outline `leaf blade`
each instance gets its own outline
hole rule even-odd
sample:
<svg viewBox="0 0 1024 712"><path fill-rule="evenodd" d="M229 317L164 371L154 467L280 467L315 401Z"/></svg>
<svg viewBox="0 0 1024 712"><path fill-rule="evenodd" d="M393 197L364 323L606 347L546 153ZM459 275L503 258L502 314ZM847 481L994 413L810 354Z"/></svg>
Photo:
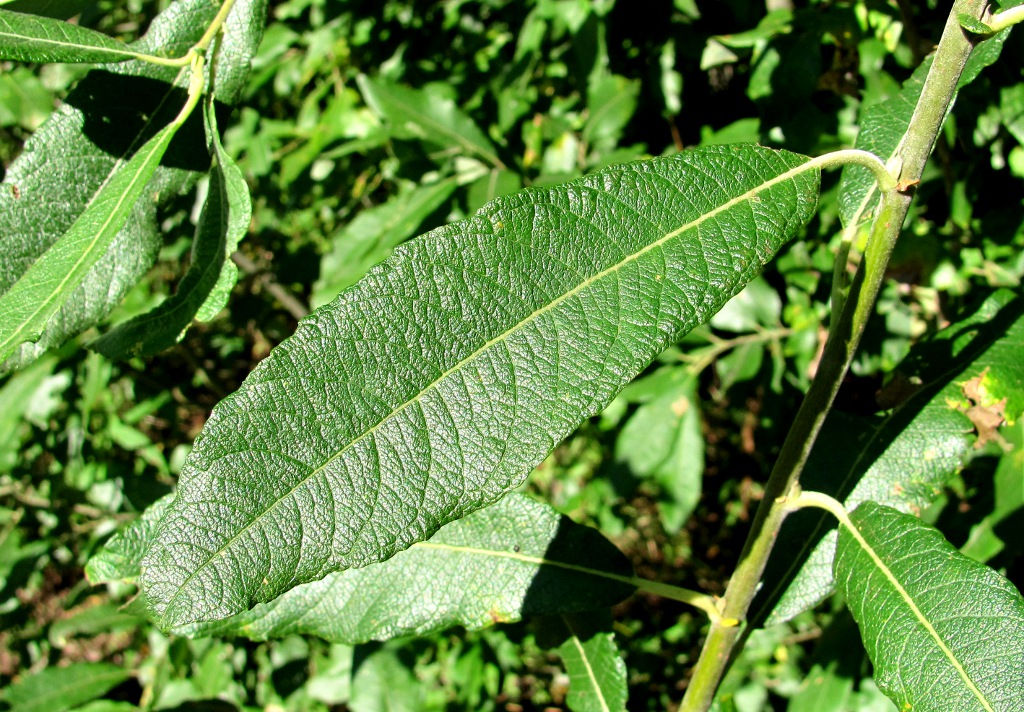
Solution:
<svg viewBox="0 0 1024 712"><path fill-rule="evenodd" d="M256 641L296 634L315 635L333 643L357 644L409 635L423 636L458 625L471 631L532 616L589 610L614 605L633 593L632 568L623 555L596 530L576 524L544 504L513 492L498 502L442 527L429 541L419 543L381 563L331 574L319 581L296 587L270 602L222 622L178 629L176 633L190 635L242 635Z"/></svg>
<svg viewBox="0 0 1024 712"><path fill-rule="evenodd" d="M493 202L472 219L437 230L404 245L352 289L302 322L297 332L257 368L240 390L216 408L181 475L179 494L146 561L143 585L156 617L167 627L226 617L333 570L370 564L431 535L442 524L495 501L514 485L584 418L598 411L662 349L723 305L808 218L816 201L818 174L802 157L750 146L708 149L605 170L567 186L521 193ZM620 285L642 284L645 292L621 294ZM325 516L312 512L314 500L332 508ZM273 482L259 475L269 468L276 473ZM210 535L196 541L197 525Z"/></svg>
<svg viewBox="0 0 1024 712"><path fill-rule="evenodd" d="M892 382L907 389L899 406L883 417L859 417L836 412L830 413L802 477L806 489L824 492L842 501L848 510L869 499L908 512L920 511L933 501L948 480L977 452L963 384L980 378L995 399L1007 398L1006 417L1018 418L1024 406L1024 370L1018 356L1024 345L1024 304L1009 291L999 291L980 305L977 309L931 339L916 346L896 372L902 375ZM832 571L836 537L833 519L814 510L801 510L788 517L780 533L779 555L770 559L763 586L753 608L755 621L766 615L768 625L785 621L823 601L834 589Z"/></svg>
<svg viewBox="0 0 1024 712"><path fill-rule="evenodd" d="M98 32L65 22L0 9L0 59L43 63L60 62L105 63L123 61L139 57L126 44Z"/></svg>
<svg viewBox="0 0 1024 712"><path fill-rule="evenodd" d="M560 617L569 634L558 650L570 679L566 705L575 712L625 712L627 697L627 671L612 632L600 623L610 624L610 616L591 613L587 614L565 615Z"/></svg>
<svg viewBox="0 0 1024 712"><path fill-rule="evenodd" d="M147 185L180 125L175 123L164 128L145 144L103 187L65 235L49 248L0 299L0 312L5 313L0 325L0 362L5 361L22 342L38 340L49 321L84 279L87 273L105 253Z"/></svg>
<svg viewBox="0 0 1024 712"><path fill-rule="evenodd" d="M92 343L90 347L111 359L126 359L135 356L150 356L179 342L193 319L203 321L211 319L223 308L237 279L237 268L229 258L248 228L251 217L251 204L248 189L240 170L221 145L212 109L207 101L204 107L211 147L215 157L206 200L196 228L191 263L177 291L151 311L119 325Z"/></svg>
<svg viewBox="0 0 1024 712"><path fill-rule="evenodd" d="M1016 710L1024 696L1024 600L1013 586L993 570L960 554L933 528L910 516L868 501L852 513L851 519L864 541L859 540L846 526L841 529L835 564L836 577L862 633L869 654L875 666L876 684L902 709L929 710L963 709Z"/></svg>

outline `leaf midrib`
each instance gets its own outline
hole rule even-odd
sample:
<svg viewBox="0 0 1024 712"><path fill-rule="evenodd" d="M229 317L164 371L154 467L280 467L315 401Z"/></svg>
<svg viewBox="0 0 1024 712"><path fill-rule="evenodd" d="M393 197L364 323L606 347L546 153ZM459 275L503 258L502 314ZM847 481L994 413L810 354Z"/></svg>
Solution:
<svg viewBox="0 0 1024 712"><path fill-rule="evenodd" d="M596 698L603 712L610 712L605 696L583 645L569 618L563 615L562 619L572 638L573 643L584 666Z"/></svg>
<svg viewBox="0 0 1024 712"><path fill-rule="evenodd" d="M21 44L35 44L52 45L58 48L72 48L113 55L126 59L131 58L138 59L145 56L126 48L122 49L117 47L82 44L70 41L64 41L48 38L30 37L10 31L0 30L0 39L9 39L14 40ZM111 38L106 38L103 34L96 33L113 43L118 42Z"/></svg>
<svg viewBox="0 0 1024 712"><path fill-rule="evenodd" d="M172 124L162 130L167 133L159 140L155 142L129 183L126 190L114 201L114 205L91 240L87 241L87 246L83 249L80 257L73 263L72 267L59 281L51 293L40 302L35 310L21 319L21 324L0 345L0 354L4 354L12 345L16 347L27 339L22 336L27 331L29 340L35 333L35 328L30 328L31 323L41 314L49 310L56 300L61 296L66 285L79 277L80 268L89 258L109 227L114 215L124 203L141 176L147 172L149 163L154 155L164 150L177 129L177 125ZM89 211L88 205L82 215ZM12 292L17 283L10 288ZM75 229L75 224L69 231ZM22 279L29 274L26 272Z"/></svg>
<svg viewBox="0 0 1024 712"><path fill-rule="evenodd" d="M959 676L967 687L987 712L995 712L984 695L967 673L962 664L918 606L913 598L863 536L855 525L847 519L843 523L859 545L889 582L899 596L910 610L913 616L922 626Z"/></svg>
<svg viewBox="0 0 1024 712"><path fill-rule="evenodd" d="M203 563L192 571L178 587L176 592L168 601L164 612L172 610L178 599L196 576L227 550L253 527L271 514L278 506L357 444L373 434L412 405L421 401L426 394L433 390L450 376L461 371L480 356L507 339L580 292L682 234L773 187L817 167L813 160L808 160L753 188L659 238L607 268L584 280L577 286L543 306L535 310L512 326L486 342L480 347L441 374L413 396L386 415L379 421L354 438L274 501L269 506L207 557Z"/></svg>

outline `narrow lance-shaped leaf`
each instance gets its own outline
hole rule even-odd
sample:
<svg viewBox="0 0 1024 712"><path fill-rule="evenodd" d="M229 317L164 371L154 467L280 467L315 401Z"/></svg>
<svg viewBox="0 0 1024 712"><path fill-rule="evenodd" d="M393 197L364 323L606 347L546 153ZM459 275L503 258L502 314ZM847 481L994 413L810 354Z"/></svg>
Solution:
<svg viewBox="0 0 1024 712"><path fill-rule="evenodd" d="M126 159L175 117L184 103L188 71L131 60L92 71L82 79L50 119L26 141L23 152L9 166L0 189L0 294L8 290L50 246L63 236ZM44 351L91 327L108 314L152 265L164 240L157 216L158 207L176 198L209 169L209 158L199 122L189 120L179 132L143 194L109 248L50 321L39 341L22 344L6 362L0 364L0 373L28 364ZM236 0L215 51L217 103L233 104L244 87L250 61L262 34L267 0ZM150 23L146 35L130 47L140 53L180 56L199 39L219 8L207 0L175 0Z"/></svg>
<svg viewBox="0 0 1024 712"><path fill-rule="evenodd" d="M0 699L10 704L10 712L61 712L99 697L131 676L131 671L108 663L82 663L63 668L51 667L26 677L0 693Z"/></svg>
<svg viewBox="0 0 1024 712"><path fill-rule="evenodd" d="M919 512L935 500L951 477L977 452L972 415L1006 400L999 410L1011 421L1024 413L1024 362L1019 358L1024 348L1024 301L1006 289L992 295L974 311L934 337L915 346L879 397L897 407L883 416L868 417L831 412L801 478L804 488L823 492L843 501L848 510L863 502L873 501L909 512ZM759 621L772 609L768 625L787 620L825 599L833 590L832 564L836 538L834 518L814 508L792 513L781 530L777 556L771 557L751 619ZM978 389L973 402L965 393L973 382Z"/></svg>
<svg viewBox="0 0 1024 712"><path fill-rule="evenodd" d="M611 617L606 613L592 612L588 614L565 615L561 619L569 635L558 649L570 681L566 705L574 712L625 712L628 694L626 666L610 629Z"/></svg>
<svg viewBox="0 0 1024 712"><path fill-rule="evenodd" d="M106 63L124 61L139 56L125 44L99 32L58 20L0 9L0 59L45 63L66 62Z"/></svg>
<svg viewBox="0 0 1024 712"><path fill-rule="evenodd" d="M990 712L1017 712L1024 697L1024 601L1018 591L995 571L959 553L938 531L909 515L869 502L856 509L850 517L862 540L842 526L835 562L835 576L861 631L878 686L901 709L919 712L954 710L986 710Z"/></svg>
<svg viewBox="0 0 1024 712"><path fill-rule="evenodd" d="M211 318L222 309L237 278L237 269L229 257L248 228L251 217L251 205L247 187L239 169L221 146L214 115L207 102L204 111L208 128L207 132L215 157L214 165L210 172L209 190L196 229L190 266L176 293L149 312L120 325L89 346L111 359L124 359L136 356L149 356L177 343L194 318Z"/></svg>
<svg viewBox="0 0 1024 712"><path fill-rule="evenodd" d="M6 360L20 343L38 340L47 323L79 285L93 266L104 254L130 213L135 202L142 194L180 124L172 123L147 142L112 178L97 194L95 198L66 234L47 250L0 299L0 362Z"/></svg>
<svg viewBox="0 0 1024 712"><path fill-rule="evenodd" d="M168 628L227 617L335 570L368 565L432 535L440 526L493 502L518 484L578 424L601 409L666 346L715 314L814 213L819 174L804 157L754 146L714 147L607 169L576 182L545 190L530 190L492 202L471 219L439 229L406 244L335 301L315 312L247 378L241 389L216 406L182 472L178 495L144 564L143 587L157 619Z"/></svg>
<svg viewBox="0 0 1024 712"><path fill-rule="evenodd" d="M299 586L268 603L223 621L174 629L176 633L188 635L240 635L259 640L309 633L333 642L354 644L406 635L424 635L458 625L472 630L536 615L548 615L610 607L633 593L631 565L618 549L594 529L576 524L547 505L513 492L496 503L442 527L434 536L381 563L331 574L319 581ZM120 552L125 548L118 540L113 542ZM131 575L133 566L120 566Z"/></svg>
<svg viewBox="0 0 1024 712"><path fill-rule="evenodd" d="M398 138L415 139L436 145L457 150L467 155L477 155L499 169L504 167L492 143L468 116L458 108L454 101L444 93L440 85L430 85L422 89L415 89L360 75L357 82L367 104L390 122L392 134Z"/></svg>

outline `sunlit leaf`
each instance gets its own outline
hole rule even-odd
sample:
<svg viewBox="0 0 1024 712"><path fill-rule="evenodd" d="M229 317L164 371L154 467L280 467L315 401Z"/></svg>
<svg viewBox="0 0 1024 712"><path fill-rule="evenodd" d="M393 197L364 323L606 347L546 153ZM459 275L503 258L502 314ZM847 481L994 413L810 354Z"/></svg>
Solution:
<svg viewBox="0 0 1024 712"><path fill-rule="evenodd" d="M811 217L817 200L818 176L802 156L751 146L704 149L603 170L577 182L545 190L527 191L494 201L473 218L441 228L406 244L330 305L316 311L252 373L240 389L216 407L181 473L178 495L144 564L143 586L156 618L167 628L224 618L339 569L369 565L430 536L442 525L489 504L514 487L582 420L598 412L665 347L707 319L759 272L765 261Z"/></svg>
<svg viewBox="0 0 1024 712"><path fill-rule="evenodd" d="M874 665L876 684L902 709L920 711L972 710L1017 711L1024 699L1024 599L1010 583L993 570L957 552L938 531L914 517L868 501L850 515L863 540L857 539L846 526L841 528L835 563L836 580L861 630L865 646Z"/></svg>
<svg viewBox="0 0 1024 712"><path fill-rule="evenodd" d="M102 63L124 61L138 56L127 45L101 33L66 22L0 9L0 58L29 62L73 62Z"/></svg>

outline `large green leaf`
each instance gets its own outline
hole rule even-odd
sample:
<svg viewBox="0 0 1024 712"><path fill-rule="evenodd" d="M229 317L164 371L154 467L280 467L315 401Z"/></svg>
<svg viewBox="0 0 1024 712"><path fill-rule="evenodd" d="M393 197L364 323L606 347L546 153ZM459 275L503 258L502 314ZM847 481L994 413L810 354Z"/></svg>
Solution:
<svg viewBox="0 0 1024 712"><path fill-rule="evenodd" d="M251 374L239 390L216 406L182 471L178 495L145 562L143 586L156 618L167 628L227 617L332 571L371 564L430 536L442 525L489 504L514 487L581 421L603 409L620 389L669 344L716 313L814 213L819 177L804 157L754 146L712 147L607 169L562 187L527 191L491 202L471 219L441 228L406 244L333 303L316 311Z"/></svg>
<svg viewBox="0 0 1024 712"><path fill-rule="evenodd" d="M625 712L628 691L626 665L615 642L614 634L609 632L610 616L591 613L562 616L561 620L567 631L566 639L558 649L570 681L566 705L574 712Z"/></svg>
<svg viewBox="0 0 1024 712"><path fill-rule="evenodd" d="M61 712L99 697L131 676L131 671L108 663L80 663L67 667L49 667L35 674L27 676L0 693L0 698L10 705L11 712Z"/></svg>
<svg viewBox="0 0 1024 712"><path fill-rule="evenodd" d="M133 61L90 72L44 125L26 142L23 153L10 165L0 188L0 294L6 292L49 247L66 232L126 159L175 117L184 102L187 75L171 68ZM134 206L127 221L110 246L50 322L39 341L22 345L0 371L26 364L43 352L88 328L107 315L153 263L162 241L156 212L210 168L198 116L180 130L143 195ZM261 36L266 0L237 0L226 21L226 34L217 51L217 100L234 103L244 85L249 63ZM218 9L206 0L178 0L153 20L145 37L131 48L150 54L182 55L198 39Z"/></svg>
<svg viewBox="0 0 1024 712"><path fill-rule="evenodd" d="M492 143L467 114L461 111L449 94L449 86L434 83L421 89L415 89L361 75L356 80L367 104L390 123L392 135L398 138L413 139L468 155L476 155L496 167L504 167Z"/></svg>
<svg viewBox="0 0 1024 712"><path fill-rule="evenodd" d="M537 614L553 614L610 607L633 593L632 569L627 559L596 530L575 524L548 506L513 492L500 501L441 528L429 541L418 543L384 562L331 574L321 580L293 588L282 596L224 621L178 628L175 633L191 635L240 635L259 640L311 633L332 642L353 644L405 635L422 635L459 625L472 630ZM120 580L134 583L143 554L154 536L154 524L169 502L165 497L148 513L118 534L90 561L87 570L91 583Z"/></svg>
<svg viewBox="0 0 1024 712"><path fill-rule="evenodd" d="M67 232L39 257L10 289L0 297L0 362L4 362L21 343L38 340L49 321L72 295L92 268L106 252L151 178L180 125L177 121L167 126L151 139L126 163L118 169L97 193L92 201Z"/></svg>
<svg viewBox="0 0 1024 712"><path fill-rule="evenodd" d="M124 61L138 56L127 45L101 33L69 23L0 9L0 58L30 62L89 62L96 63Z"/></svg>
<svg viewBox="0 0 1024 712"><path fill-rule="evenodd" d="M913 350L882 395L903 401L885 416L856 416L834 411L827 420L801 479L805 489L821 491L843 501L848 510L865 501L879 502L907 512L919 512L935 499L945 484L977 450L971 407L990 408L1006 397L1005 415L1016 420L1024 410L1024 319L1024 301L1005 290L986 300L976 311ZM751 618L758 621L771 610L768 624L784 621L822 601L833 589L832 565L836 535L834 518L815 510L802 510L790 515L784 525ZM987 394L985 403L972 402L965 393L965 386L973 381Z"/></svg>
<svg viewBox="0 0 1024 712"><path fill-rule="evenodd" d="M857 508L850 517L862 540L842 526L835 561L835 577L861 630L863 640L874 665L875 681L900 709L927 712L980 710L1018 712L1024 699L1024 599L1010 583L993 570L957 552L938 531L913 517L869 501Z"/></svg>
<svg viewBox="0 0 1024 712"><path fill-rule="evenodd" d="M118 359L152 355L179 342L193 318L209 320L223 308L237 279L237 268L229 257L248 228L251 218L251 204L247 186L239 168L223 150L212 110L207 105L206 113L210 141L215 163L210 173L209 189L196 229L190 266L176 293L153 310L122 324L93 343L91 347L110 358Z"/></svg>

